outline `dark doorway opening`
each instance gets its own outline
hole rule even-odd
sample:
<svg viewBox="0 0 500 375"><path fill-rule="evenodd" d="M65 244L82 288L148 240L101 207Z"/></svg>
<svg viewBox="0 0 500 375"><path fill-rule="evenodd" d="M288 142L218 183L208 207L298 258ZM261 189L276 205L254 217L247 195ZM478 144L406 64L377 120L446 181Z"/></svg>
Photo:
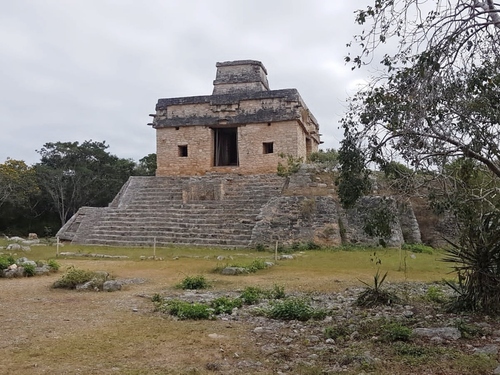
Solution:
<svg viewBox="0 0 500 375"><path fill-rule="evenodd" d="M237 133L237 128L213 128L214 140L214 166L239 166L238 154Z"/></svg>

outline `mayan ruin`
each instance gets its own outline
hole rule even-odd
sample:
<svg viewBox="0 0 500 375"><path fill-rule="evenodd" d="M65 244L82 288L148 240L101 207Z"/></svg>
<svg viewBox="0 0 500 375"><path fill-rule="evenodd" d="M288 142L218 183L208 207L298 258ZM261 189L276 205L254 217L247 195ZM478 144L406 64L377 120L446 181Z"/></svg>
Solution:
<svg viewBox="0 0 500 375"><path fill-rule="evenodd" d="M271 90L267 78L267 72L262 62L251 60L216 63L217 71L212 95L159 99L151 126L156 131L157 153L157 171L155 177L131 177L107 208L83 207L58 231L59 238L79 244L145 246L179 244L232 247L270 246L277 242L286 244L309 241L324 245L339 245L343 243L370 243L374 241L363 232L360 216L366 209L345 211L339 206L333 183L322 181L304 166L298 173L285 177L277 175L277 167L285 155L305 161L310 153L318 151L320 140L319 125L296 89ZM399 216L388 244L398 246L408 240L420 242L418 225L412 210L400 209L393 205ZM367 198L366 202L360 202L361 207L373 206L373 198Z"/></svg>
<svg viewBox="0 0 500 375"><path fill-rule="evenodd" d="M319 126L315 118L310 112L296 89L270 90L268 82L266 69L260 61L245 60L217 63L217 71L212 95L164 99L158 101L151 126L156 129L157 149L157 176L192 175L203 175L210 172L250 174L275 173L280 153L305 159L312 152L317 151L320 143Z"/></svg>

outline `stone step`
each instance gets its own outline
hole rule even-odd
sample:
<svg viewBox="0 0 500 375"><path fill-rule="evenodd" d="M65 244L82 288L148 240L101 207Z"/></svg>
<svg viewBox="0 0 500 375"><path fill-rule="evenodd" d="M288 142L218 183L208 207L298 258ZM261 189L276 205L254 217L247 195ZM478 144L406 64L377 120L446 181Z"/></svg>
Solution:
<svg viewBox="0 0 500 375"><path fill-rule="evenodd" d="M178 239L167 237L161 237L163 238L156 237L156 247L172 245L180 245L213 246L222 247L220 246L233 247L245 247L249 246L249 240L223 240L215 238L211 239L203 238L191 237L188 239ZM145 237L141 238L123 238L119 239L99 238L89 238L84 241L85 244L93 244L115 246L145 246L152 247L154 243L154 238L148 238Z"/></svg>

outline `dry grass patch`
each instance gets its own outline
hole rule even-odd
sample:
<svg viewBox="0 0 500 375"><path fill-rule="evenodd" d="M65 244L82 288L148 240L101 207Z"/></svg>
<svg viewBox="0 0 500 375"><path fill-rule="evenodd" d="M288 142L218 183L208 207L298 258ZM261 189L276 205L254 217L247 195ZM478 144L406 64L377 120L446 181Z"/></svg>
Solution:
<svg viewBox="0 0 500 375"><path fill-rule="evenodd" d="M156 292L176 296L184 291L175 288L186 276L203 275L211 282L213 292L243 291L248 285L268 289L278 284L284 286L287 292L301 291L328 292L343 290L350 285L360 285L358 279L370 281L376 271L367 251L308 251L297 255L295 259L279 261L274 267L239 276L225 276L211 272L222 262L247 263L259 258L273 261L273 254L243 250L204 249L186 247L157 249L156 256L165 260L140 260L141 255L152 256L152 249L138 249L99 247L65 246L64 251L81 251L114 255L128 255L129 259L58 258L61 268L59 273L40 277L8 280L1 279L0 318L3 322L0 346L0 367L5 374L39 374L43 373L58 374L224 374L273 373L275 368L272 362L267 363L260 350L263 343L252 333L254 327L245 322L215 321L177 321L155 311L150 299ZM111 293L80 292L50 289L52 285L69 266L92 271L106 271L118 279L138 278L145 279L145 283L125 286L122 291ZM447 276L447 265L436 260L440 255L419 254L408 262L407 272L398 271L400 256L398 250L387 250L380 253L382 271L389 271L387 282L406 279L424 281L439 280ZM26 255L33 260L54 258L55 251L53 247L35 247ZM238 368L233 365L241 361L262 361L262 368ZM226 260L217 260L220 255Z"/></svg>

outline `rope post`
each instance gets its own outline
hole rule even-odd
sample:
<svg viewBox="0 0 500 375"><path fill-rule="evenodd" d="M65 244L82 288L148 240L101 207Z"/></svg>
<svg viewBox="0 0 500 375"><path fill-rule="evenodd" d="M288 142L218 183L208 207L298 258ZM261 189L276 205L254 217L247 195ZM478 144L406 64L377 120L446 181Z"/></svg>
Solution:
<svg viewBox="0 0 500 375"><path fill-rule="evenodd" d="M278 245L279 241L276 241L275 250L275 262L279 261L278 260Z"/></svg>
<svg viewBox="0 0 500 375"><path fill-rule="evenodd" d="M154 237L153 252L153 256L156 261L156 237Z"/></svg>
<svg viewBox="0 0 500 375"><path fill-rule="evenodd" d="M59 236L57 236L56 239L57 240L56 243L56 257L60 256L59 255L59 249L60 243Z"/></svg>

